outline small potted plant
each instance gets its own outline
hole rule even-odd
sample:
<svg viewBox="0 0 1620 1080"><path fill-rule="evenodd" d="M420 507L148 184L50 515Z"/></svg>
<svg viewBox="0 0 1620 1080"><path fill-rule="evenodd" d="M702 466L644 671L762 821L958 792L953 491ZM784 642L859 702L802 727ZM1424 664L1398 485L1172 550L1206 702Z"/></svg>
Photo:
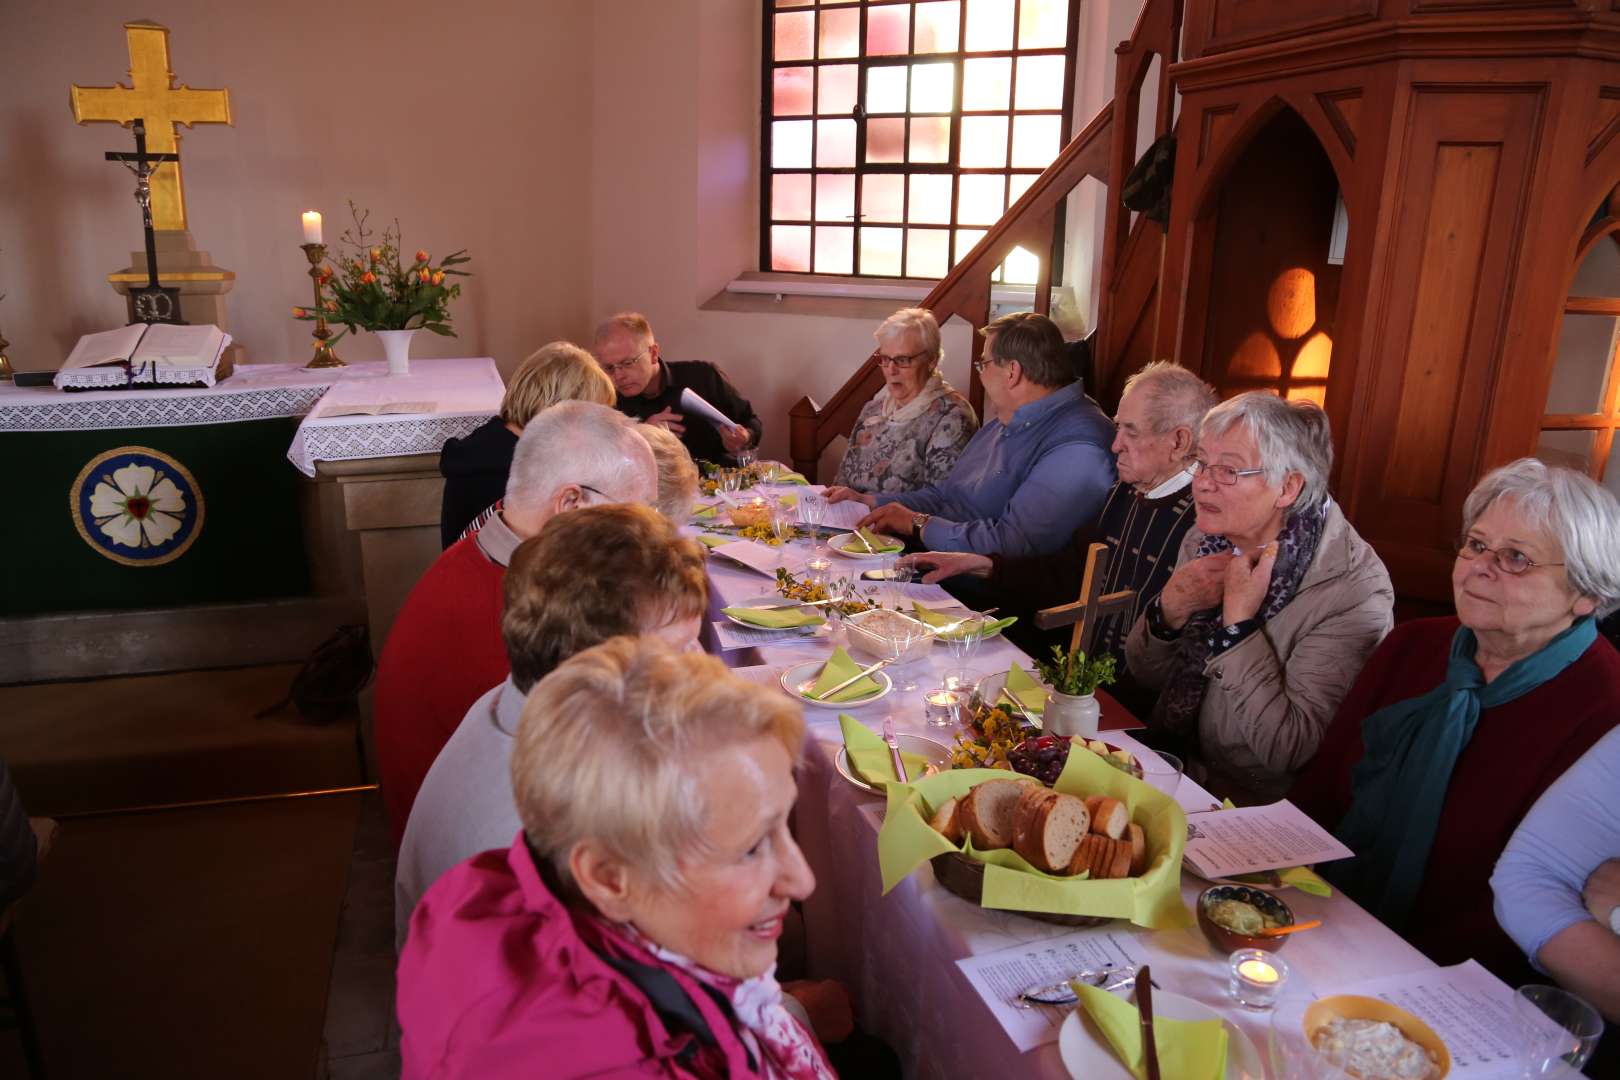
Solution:
<svg viewBox="0 0 1620 1080"><path fill-rule="evenodd" d="M1051 687L1042 721L1044 730L1053 735L1096 738L1101 711L1094 694L1098 687L1112 684L1115 680L1116 659L1111 654L1089 660L1082 650L1067 651L1054 644L1050 661L1037 660L1036 664L1041 680Z"/></svg>

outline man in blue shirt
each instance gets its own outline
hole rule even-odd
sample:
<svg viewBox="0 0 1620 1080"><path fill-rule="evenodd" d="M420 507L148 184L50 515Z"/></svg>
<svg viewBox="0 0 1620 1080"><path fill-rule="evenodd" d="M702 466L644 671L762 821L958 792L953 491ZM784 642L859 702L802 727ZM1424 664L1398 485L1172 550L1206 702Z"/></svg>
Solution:
<svg viewBox="0 0 1620 1080"><path fill-rule="evenodd" d="M985 327L985 359L975 362L985 394L986 422L965 447L955 466L941 483L901 493L871 494L836 486L827 490L831 501L859 500L874 508L859 524L914 541L930 550L1023 556L1047 554L1063 546L1076 529L1097 519L1116 477L1112 447L1114 426L1073 377L1061 333L1050 318L1022 311L1005 316Z"/></svg>

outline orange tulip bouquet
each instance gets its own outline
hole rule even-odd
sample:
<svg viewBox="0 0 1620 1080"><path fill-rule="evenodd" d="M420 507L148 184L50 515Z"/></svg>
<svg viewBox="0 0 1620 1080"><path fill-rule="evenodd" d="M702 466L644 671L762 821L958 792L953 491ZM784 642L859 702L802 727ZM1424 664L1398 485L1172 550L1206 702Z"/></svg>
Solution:
<svg viewBox="0 0 1620 1080"><path fill-rule="evenodd" d="M470 275L458 267L471 261L464 248L433 262L428 250L418 249L409 265L401 261L401 233L397 219L378 236L366 226L370 212L348 202L355 222L342 233L341 244L348 250L336 260L336 270L330 265L321 267L322 286L329 291L323 315L329 322L343 324L348 331L426 329L443 336L455 336L450 326L449 301L460 296L461 284L446 279ZM318 316L312 307L294 307L294 317L308 322Z"/></svg>

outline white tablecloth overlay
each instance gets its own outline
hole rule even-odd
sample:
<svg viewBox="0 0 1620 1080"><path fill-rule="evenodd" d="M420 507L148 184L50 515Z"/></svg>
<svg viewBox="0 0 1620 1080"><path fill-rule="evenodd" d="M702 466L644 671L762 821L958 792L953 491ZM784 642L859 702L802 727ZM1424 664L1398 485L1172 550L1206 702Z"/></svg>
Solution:
<svg viewBox="0 0 1620 1080"><path fill-rule="evenodd" d="M942 889L924 866L884 897L875 845L885 802L844 782L832 763L842 740L835 710L804 709L811 740L800 776L797 837L818 880L815 894L804 904L811 975L840 980L852 991L862 1026L895 1047L910 1077L1066 1076L1055 1041L1021 1055L957 967L956 960L1071 932L1069 928L975 906ZM1322 918L1324 926L1295 937L1281 956L1291 968L1290 987L1324 994L1377 975L1432 969L1433 963L1341 893L1324 900L1290 889L1284 895L1299 919ZM1227 998L1227 957L1216 952L1199 930L1150 932L1116 919L1109 931L1146 937L1143 947L1152 952L1155 983L1214 1007L1250 1036L1262 1060L1266 1060L1269 1013L1245 1010ZM920 687L847 712L878 730L885 716L895 716L896 729L950 743L953 732L924 723L921 694L937 684L953 663L947 649L936 646L927 661L908 668ZM771 590L767 578L719 559L710 559L710 579L728 604ZM760 660L776 669L829 654L828 644L820 638L758 648ZM980 674L1004 670L1014 661L1033 671L1029 658L1001 637L982 644L970 666ZM1209 810L1215 801L1193 781L1184 778L1176 798L1190 811ZM834 570L855 572L878 565L877 560L845 560L833 554ZM1190 908L1206 883L1184 873L1182 893ZM946 597L938 587L916 585L906 591L926 603ZM1140 749L1128 735L1112 731L1108 741Z"/></svg>
<svg viewBox="0 0 1620 1080"><path fill-rule="evenodd" d="M505 388L492 358L414 359L408 376L390 376L384 362L359 363L340 370L336 381L300 424L288 453L289 460L306 475L314 476L316 462L400 456L437 452L448 438L466 436L498 413ZM322 415L342 405L382 405L397 402L432 402L436 408L429 412L336 416Z"/></svg>
<svg viewBox="0 0 1620 1080"><path fill-rule="evenodd" d="M260 364L239 366L231 377L213 387L64 392L51 386L24 387L0 383L0 431L60 431L196 425L303 416L310 411L337 378L341 369L308 370L292 364Z"/></svg>

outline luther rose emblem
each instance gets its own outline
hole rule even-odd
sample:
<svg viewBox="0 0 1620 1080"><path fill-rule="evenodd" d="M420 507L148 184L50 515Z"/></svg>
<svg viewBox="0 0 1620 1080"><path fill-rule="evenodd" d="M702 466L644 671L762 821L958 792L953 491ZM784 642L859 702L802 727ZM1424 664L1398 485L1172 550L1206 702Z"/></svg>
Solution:
<svg viewBox="0 0 1620 1080"><path fill-rule="evenodd" d="M147 447L127 446L105 452L90 461L78 475L70 493L70 507L76 529L85 542L107 558L126 566L153 566L171 562L186 552L201 531L205 509L201 492L189 471L172 457Z"/></svg>

